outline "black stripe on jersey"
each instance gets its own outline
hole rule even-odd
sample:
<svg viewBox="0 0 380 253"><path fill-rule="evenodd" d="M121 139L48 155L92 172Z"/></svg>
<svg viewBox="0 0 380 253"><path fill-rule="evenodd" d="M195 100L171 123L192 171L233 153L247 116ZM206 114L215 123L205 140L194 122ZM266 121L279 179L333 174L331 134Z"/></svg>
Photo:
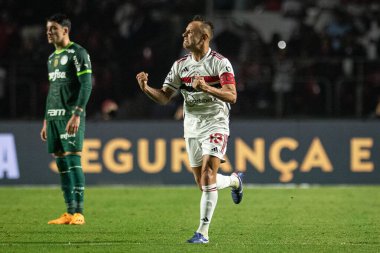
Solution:
<svg viewBox="0 0 380 253"><path fill-rule="evenodd" d="M171 87L175 90L176 90L178 89L174 86L168 83L163 83Z"/></svg>
<svg viewBox="0 0 380 253"><path fill-rule="evenodd" d="M179 88L179 89L183 89L189 92L200 92L196 90L191 86L188 86L183 83L182 83L180 87ZM215 88L222 88L221 84L219 83L215 83L217 84L208 84L211 86Z"/></svg>
<svg viewBox="0 0 380 253"><path fill-rule="evenodd" d="M180 87L178 88L183 89L189 92L197 92L192 86L188 86L182 83Z"/></svg>

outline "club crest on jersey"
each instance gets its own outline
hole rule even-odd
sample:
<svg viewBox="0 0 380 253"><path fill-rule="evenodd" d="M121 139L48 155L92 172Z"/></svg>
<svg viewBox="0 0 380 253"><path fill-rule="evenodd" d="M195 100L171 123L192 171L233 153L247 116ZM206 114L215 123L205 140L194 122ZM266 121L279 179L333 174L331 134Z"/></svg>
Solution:
<svg viewBox="0 0 380 253"><path fill-rule="evenodd" d="M63 55L60 60L60 64L63 65L65 65L68 61L68 56L67 55Z"/></svg>

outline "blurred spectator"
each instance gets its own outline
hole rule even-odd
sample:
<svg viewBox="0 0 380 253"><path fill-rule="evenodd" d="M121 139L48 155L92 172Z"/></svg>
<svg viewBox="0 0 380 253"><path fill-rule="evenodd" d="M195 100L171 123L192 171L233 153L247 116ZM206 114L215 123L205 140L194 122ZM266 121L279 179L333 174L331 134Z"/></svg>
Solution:
<svg viewBox="0 0 380 253"><path fill-rule="evenodd" d="M378 58L379 54L380 32L379 20L377 19L378 20L373 20L370 22L370 26L368 30L364 35L362 38L362 43L366 49L367 58L370 60L374 60Z"/></svg>
<svg viewBox="0 0 380 253"><path fill-rule="evenodd" d="M326 29L326 33L330 38L332 42L333 43L331 43L334 54L339 55L341 55L343 50L344 50L342 41L346 34L352 31L352 27L349 21L349 18L346 13L339 9L335 9L334 12L333 20L327 24Z"/></svg>
<svg viewBox="0 0 380 253"><path fill-rule="evenodd" d="M294 65L292 60L287 57L286 50L279 49L276 56L274 67L274 73L273 84L272 88L275 94L276 98L276 103L275 108L276 112L276 116L281 117L285 115L285 113L290 113L291 109L290 94L292 92L294 84Z"/></svg>
<svg viewBox="0 0 380 253"><path fill-rule="evenodd" d="M131 31L132 21L136 11L136 9L135 5L131 2L125 2L123 5L119 6L115 13L114 20L118 27L119 34L124 38L129 38L131 34Z"/></svg>
<svg viewBox="0 0 380 253"><path fill-rule="evenodd" d="M101 114L96 115L94 119L96 120L100 120L107 121L114 119L117 115L118 109L119 109L117 104L116 103L116 102L111 99L105 99L101 105Z"/></svg>
<svg viewBox="0 0 380 253"><path fill-rule="evenodd" d="M9 51L10 47L11 49L12 38L14 35L15 31L15 27L9 22L9 18L7 13L2 13L4 14L0 14L0 58L6 57L6 55Z"/></svg>

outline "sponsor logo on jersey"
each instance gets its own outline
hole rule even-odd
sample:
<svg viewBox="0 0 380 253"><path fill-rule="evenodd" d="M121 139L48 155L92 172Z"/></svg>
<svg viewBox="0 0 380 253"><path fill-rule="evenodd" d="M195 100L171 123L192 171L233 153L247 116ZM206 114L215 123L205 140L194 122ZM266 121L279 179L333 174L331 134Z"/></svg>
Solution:
<svg viewBox="0 0 380 253"><path fill-rule="evenodd" d="M67 49L67 52L70 53L75 53L75 50L71 49Z"/></svg>
<svg viewBox="0 0 380 253"><path fill-rule="evenodd" d="M64 109L49 109L47 112L48 115L53 117L56 116L64 116L66 112L66 110Z"/></svg>
<svg viewBox="0 0 380 253"><path fill-rule="evenodd" d="M214 97L200 98L196 98L193 96L189 94L184 94L185 102L187 106L191 107L197 104L211 103L212 102L216 101L218 100Z"/></svg>
<svg viewBox="0 0 380 253"><path fill-rule="evenodd" d="M61 134L60 137L62 139L67 140L68 138L75 137L76 136L75 132L74 134L69 134L66 132L65 134Z"/></svg>
<svg viewBox="0 0 380 253"><path fill-rule="evenodd" d="M63 55L61 59L60 60L61 65L65 65L68 61L68 56L67 55Z"/></svg>
<svg viewBox="0 0 380 253"><path fill-rule="evenodd" d="M49 80L54 81L57 79L61 79L66 78L66 72L62 72L57 69L53 72L50 72L49 75Z"/></svg>
<svg viewBox="0 0 380 253"><path fill-rule="evenodd" d="M58 58L55 58L54 61L53 66L56 67L57 67L59 62Z"/></svg>

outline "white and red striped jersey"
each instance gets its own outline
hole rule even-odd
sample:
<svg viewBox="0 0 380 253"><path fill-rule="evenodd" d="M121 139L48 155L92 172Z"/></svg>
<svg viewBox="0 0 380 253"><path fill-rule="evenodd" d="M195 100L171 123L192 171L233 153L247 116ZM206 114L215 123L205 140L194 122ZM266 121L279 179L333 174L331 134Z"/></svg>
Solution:
<svg viewBox="0 0 380 253"><path fill-rule="evenodd" d="M206 55L198 62L194 60L191 54L185 56L174 63L164 82L163 86L171 89L175 91L179 90L184 98L184 115L185 119L184 123L185 137L197 137L204 133L209 132L210 129L199 129L201 126L194 124L198 119L213 118L218 118L217 124L223 128L221 132L225 134L229 134L229 113L230 105L227 103L209 94L195 90L192 86L192 81L195 76L199 76L203 77L208 85L219 88L226 84L231 84L235 85L235 81L233 69L229 60L216 52L209 49ZM211 125L215 122L207 122Z"/></svg>

